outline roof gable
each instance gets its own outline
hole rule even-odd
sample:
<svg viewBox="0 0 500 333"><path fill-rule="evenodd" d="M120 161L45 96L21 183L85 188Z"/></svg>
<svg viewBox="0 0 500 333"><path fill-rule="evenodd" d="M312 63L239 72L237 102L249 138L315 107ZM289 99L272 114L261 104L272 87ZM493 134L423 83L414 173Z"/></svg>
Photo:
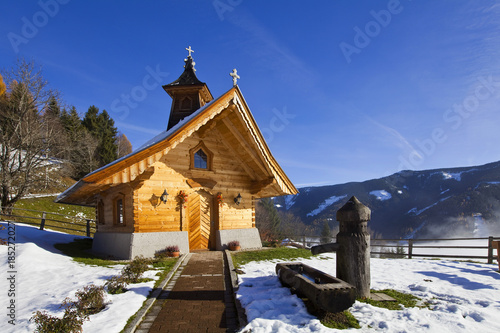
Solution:
<svg viewBox="0 0 500 333"><path fill-rule="evenodd" d="M169 130L160 134L132 153L117 160L87 175L60 195L55 201L61 202L91 205L93 195L104 188L133 182L141 178L147 170L151 170L151 166L188 137L196 132L202 137L207 131L215 130L222 138L227 149L231 151L252 180L252 193L260 197L293 194L298 192L276 161L272 155L238 87L235 86L218 98L212 101L185 118Z"/></svg>

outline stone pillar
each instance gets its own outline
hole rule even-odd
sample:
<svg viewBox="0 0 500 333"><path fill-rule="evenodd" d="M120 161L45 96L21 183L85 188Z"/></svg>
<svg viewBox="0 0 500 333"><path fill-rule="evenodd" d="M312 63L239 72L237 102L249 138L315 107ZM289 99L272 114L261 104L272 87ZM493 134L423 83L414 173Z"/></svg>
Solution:
<svg viewBox="0 0 500 333"><path fill-rule="evenodd" d="M342 280L355 286L357 290L357 297L370 297L370 236L367 231L367 223L370 219L371 215L371 210L360 202L354 195L344 206L337 211L336 217L340 224L337 236L338 249L337 250L337 277Z"/></svg>

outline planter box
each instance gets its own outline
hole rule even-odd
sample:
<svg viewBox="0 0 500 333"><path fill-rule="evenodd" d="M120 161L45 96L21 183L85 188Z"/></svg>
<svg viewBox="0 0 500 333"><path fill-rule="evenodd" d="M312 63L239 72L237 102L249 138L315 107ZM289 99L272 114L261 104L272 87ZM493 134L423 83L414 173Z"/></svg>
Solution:
<svg viewBox="0 0 500 333"><path fill-rule="evenodd" d="M276 272L283 286L290 287L292 293L296 293L298 296L306 298L318 309L330 312L340 312L346 310L354 304L356 295L356 291L355 287L348 283L316 269L301 263L280 263L276 265Z"/></svg>

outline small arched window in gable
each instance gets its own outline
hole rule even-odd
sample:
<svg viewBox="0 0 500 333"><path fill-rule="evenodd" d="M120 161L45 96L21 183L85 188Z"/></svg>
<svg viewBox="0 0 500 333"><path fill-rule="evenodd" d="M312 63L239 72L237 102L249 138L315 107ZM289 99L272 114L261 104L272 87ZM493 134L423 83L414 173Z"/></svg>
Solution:
<svg viewBox="0 0 500 333"><path fill-rule="evenodd" d="M199 149L194 155L194 167L200 169L208 169L208 157L205 152L201 149Z"/></svg>
<svg viewBox="0 0 500 333"><path fill-rule="evenodd" d="M212 153L201 140L200 143L196 146L190 150L190 168L193 169L212 170L212 163L213 155Z"/></svg>

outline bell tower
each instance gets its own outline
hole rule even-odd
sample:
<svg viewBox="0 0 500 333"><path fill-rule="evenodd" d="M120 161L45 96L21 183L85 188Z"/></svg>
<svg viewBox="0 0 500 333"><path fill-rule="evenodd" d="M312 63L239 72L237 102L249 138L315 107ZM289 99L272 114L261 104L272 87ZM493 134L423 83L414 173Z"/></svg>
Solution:
<svg viewBox="0 0 500 333"><path fill-rule="evenodd" d="M184 71L177 80L171 83L164 85L163 88L171 97L173 99L167 128L167 131L178 123L184 118L188 116L213 99L213 97L206 84L197 78L195 72L195 63L191 55L193 51L190 46L186 49L188 52L188 56L185 60Z"/></svg>

